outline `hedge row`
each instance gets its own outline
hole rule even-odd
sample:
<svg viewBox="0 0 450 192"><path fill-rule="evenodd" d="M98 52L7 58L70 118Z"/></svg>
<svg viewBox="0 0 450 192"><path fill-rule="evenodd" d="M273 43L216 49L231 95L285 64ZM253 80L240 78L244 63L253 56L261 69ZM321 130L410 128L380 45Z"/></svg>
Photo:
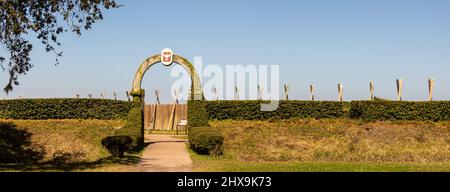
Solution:
<svg viewBox="0 0 450 192"><path fill-rule="evenodd" d="M6 100L0 100L0 118L9 119L124 119L127 117L128 113L133 106L133 102L120 101L104 99L87 99L65 98L58 98L56 99L28 99Z"/></svg>
<svg viewBox="0 0 450 192"><path fill-rule="evenodd" d="M188 126L191 127L197 127L208 126L208 115L206 110L207 102L208 101L200 100L188 100Z"/></svg>
<svg viewBox="0 0 450 192"><path fill-rule="evenodd" d="M350 118L353 118L372 121L370 120L426 120L437 121L450 120L450 101L422 101L424 102L416 101L352 101L351 104L350 114Z"/></svg>
<svg viewBox="0 0 450 192"><path fill-rule="evenodd" d="M144 138L143 121L143 114L142 109L144 108L137 106L136 106L130 110L128 114L126 124L122 128L115 131L114 135L117 136L128 136L132 138L132 143L131 141L130 149L138 149L143 146L144 142Z"/></svg>
<svg viewBox="0 0 450 192"><path fill-rule="evenodd" d="M198 154L205 155L215 156L219 156L223 154L223 146L224 138L220 130L216 128L210 127L191 127L189 133L189 145L192 150Z"/></svg>
<svg viewBox="0 0 450 192"><path fill-rule="evenodd" d="M346 102L324 101L303 101L293 100L291 101L280 101L279 104L278 109L273 111L261 111L261 104L267 104L267 101L210 101L206 102L206 109L209 120L223 120L227 119L242 120L254 120L277 119L302 118L337 118L344 117L346 114L343 107L347 104Z"/></svg>

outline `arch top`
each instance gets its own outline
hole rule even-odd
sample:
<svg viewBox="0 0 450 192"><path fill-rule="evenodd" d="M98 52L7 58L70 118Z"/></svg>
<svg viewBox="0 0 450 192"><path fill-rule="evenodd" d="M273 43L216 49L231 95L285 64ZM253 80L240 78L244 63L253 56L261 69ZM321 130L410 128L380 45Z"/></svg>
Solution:
<svg viewBox="0 0 450 192"><path fill-rule="evenodd" d="M197 100L201 100L203 97L200 78L193 64L183 57L180 56L173 53L172 62L180 65L187 70L191 78L191 94L194 98L193 99ZM134 99L139 99L143 100L144 95L144 91L141 89L141 85L143 77L148 69L155 64L162 62L162 58L161 54L157 54L148 58L141 64L136 72L133 83L132 88L131 95L132 93ZM170 65L164 64L168 66Z"/></svg>

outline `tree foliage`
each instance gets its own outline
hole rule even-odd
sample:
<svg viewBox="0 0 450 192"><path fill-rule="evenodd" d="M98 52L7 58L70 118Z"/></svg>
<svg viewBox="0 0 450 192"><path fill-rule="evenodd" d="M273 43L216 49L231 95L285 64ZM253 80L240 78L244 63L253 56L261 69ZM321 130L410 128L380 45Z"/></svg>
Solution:
<svg viewBox="0 0 450 192"><path fill-rule="evenodd" d="M0 0L0 42L7 53L0 53L0 65L4 71L7 70L9 74L9 81L4 89L7 93L12 90L14 85L19 85L18 76L27 72L33 67L30 56L33 46L31 42L27 39L28 34L35 33L37 37L45 47L45 51L54 53L56 56L56 62L58 65L58 58L63 54L54 48L61 45L58 38L63 32L70 31L78 35L81 35L82 30L89 30L95 22L103 19L102 10L107 9L120 7L115 0L28 0L24 1L18 0Z"/></svg>

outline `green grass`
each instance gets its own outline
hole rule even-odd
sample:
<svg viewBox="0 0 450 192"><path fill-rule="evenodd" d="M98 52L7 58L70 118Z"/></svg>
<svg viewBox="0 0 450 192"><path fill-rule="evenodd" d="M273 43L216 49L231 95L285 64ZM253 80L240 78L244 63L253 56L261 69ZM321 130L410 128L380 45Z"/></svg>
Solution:
<svg viewBox="0 0 450 192"><path fill-rule="evenodd" d="M420 163L416 162L410 163L384 162L382 163L368 162L252 162L240 161L224 157L214 157L198 155L193 152L187 147L189 151L195 167L196 167L194 171L217 172L450 172L450 163Z"/></svg>
<svg viewBox="0 0 450 192"><path fill-rule="evenodd" d="M143 151L136 151L127 153L125 158L111 158L108 152L101 144L102 139L113 134L115 130L123 126L125 122L121 120L0 120L0 149L4 151L9 150L15 153L4 153L0 159L0 171L125 171L138 162ZM16 153L20 157L33 156L37 157L33 161L9 163L5 160L9 154L12 159ZM13 122L9 125L7 122ZM2 157L4 160L2 164Z"/></svg>

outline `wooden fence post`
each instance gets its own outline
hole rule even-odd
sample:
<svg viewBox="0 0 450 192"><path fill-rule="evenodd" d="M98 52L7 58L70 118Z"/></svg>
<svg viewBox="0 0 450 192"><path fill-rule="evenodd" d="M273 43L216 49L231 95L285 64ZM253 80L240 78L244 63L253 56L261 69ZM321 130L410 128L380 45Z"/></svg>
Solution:
<svg viewBox="0 0 450 192"><path fill-rule="evenodd" d="M239 100L240 99L239 96L239 90L237 86L235 86L235 100Z"/></svg>
<svg viewBox="0 0 450 192"><path fill-rule="evenodd" d="M117 96L116 92L113 92L114 100L117 100Z"/></svg>

